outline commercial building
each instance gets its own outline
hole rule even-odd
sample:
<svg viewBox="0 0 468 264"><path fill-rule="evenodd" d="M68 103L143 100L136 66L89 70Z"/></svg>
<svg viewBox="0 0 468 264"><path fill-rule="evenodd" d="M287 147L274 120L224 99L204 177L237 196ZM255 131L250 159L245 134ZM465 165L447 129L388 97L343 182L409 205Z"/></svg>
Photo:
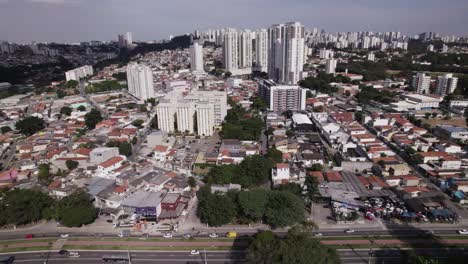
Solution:
<svg viewBox="0 0 468 264"><path fill-rule="evenodd" d="M422 95L423 94L409 94L404 96L405 100L390 104L390 105L395 111L402 112L414 110L419 110L432 109L439 108L439 104L441 100L441 98L434 97Z"/></svg>
<svg viewBox="0 0 468 264"><path fill-rule="evenodd" d="M93 69L93 67L89 65L86 65L81 67L65 72L66 81L74 80L77 81L85 77L90 76L94 74Z"/></svg>
<svg viewBox="0 0 468 264"><path fill-rule="evenodd" d="M453 74L444 74L446 75L438 76L437 83L437 87L436 91L438 95L443 96L453 93L457 87L458 79L459 78L453 77Z"/></svg>
<svg viewBox="0 0 468 264"><path fill-rule="evenodd" d="M190 56L191 62L190 60L191 66L190 64L192 72L204 72L203 52L203 46L196 42L191 46L190 47Z"/></svg>
<svg viewBox="0 0 468 264"><path fill-rule="evenodd" d="M291 22L284 24L278 24L274 25L269 28L269 43L270 51L268 63L269 63L268 72L270 78L277 82L288 84L296 84L300 81L303 69L304 59L304 26L297 22Z"/></svg>
<svg viewBox="0 0 468 264"><path fill-rule="evenodd" d="M127 76L128 90L130 94L141 100L146 100L150 98L154 98L155 96L154 88L153 83L153 74L151 69L149 66L142 64L138 64L133 62L127 65Z"/></svg>
<svg viewBox="0 0 468 264"><path fill-rule="evenodd" d="M335 74L336 72L337 60L332 58L331 59L327 59L326 62L326 73L329 74Z"/></svg>
<svg viewBox="0 0 468 264"><path fill-rule="evenodd" d="M468 129L461 127L449 125L439 125L435 127L434 131L434 135L441 137L445 139L466 140L468 139Z"/></svg>
<svg viewBox="0 0 468 264"><path fill-rule="evenodd" d="M431 77L422 72L420 72L413 76L412 83L413 88L415 88L417 93L422 94L429 94L430 90L429 92L430 87Z"/></svg>
<svg viewBox="0 0 468 264"><path fill-rule="evenodd" d="M304 89L298 86L279 85L274 82L270 80L263 80L259 85L259 94L265 101L269 105L269 110L274 111L300 110L304 110L306 106L306 93L307 89Z"/></svg>

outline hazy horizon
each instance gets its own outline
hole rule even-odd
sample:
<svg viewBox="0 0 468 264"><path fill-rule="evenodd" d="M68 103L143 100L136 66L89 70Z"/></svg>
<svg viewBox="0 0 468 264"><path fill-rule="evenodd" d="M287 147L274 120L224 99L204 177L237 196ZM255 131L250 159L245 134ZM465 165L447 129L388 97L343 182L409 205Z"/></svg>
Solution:
<svg viewBox="0 0 468 264"><path fill-rule="evenodd" d="M117 39L117 34L128 31L132 32L135 41L144 41L166 39L171 34L175 36L190 33L197 29L202 31L210 28L215 29L229 27L254 29L267 27L273 24L291 21L298 21L305 25L307 29L316 28L332 32L365 31L383 32L388 31L398 31L410 36L423 32L432 31L445 35L468 36L468 0L453 0L449 3L432 0L413 0L409 2L402 0L387 1L363 0L319 0L315 1L301 0L282 1L278 0L234 0L227 2L212 0L200 0L196 1L180 0L165 1L153 0L0 0L0 40L23 43L35 42L75 42L95 40L108 41Z"/></svg>

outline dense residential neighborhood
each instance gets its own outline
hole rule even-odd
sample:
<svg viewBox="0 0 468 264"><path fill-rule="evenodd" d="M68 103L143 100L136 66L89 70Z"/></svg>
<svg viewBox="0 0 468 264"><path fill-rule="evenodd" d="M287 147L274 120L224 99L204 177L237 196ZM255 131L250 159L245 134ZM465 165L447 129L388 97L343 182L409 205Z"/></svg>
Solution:
<svg viewBox="0 0 468 264"><path fill-rule="evenodd" d="M131 31L121 34L112 42L92 41L73 44L0 42L0 238L17 239L44 238L29 248L49 249L64 257L78 259L81 255L71 249L94 250L124 249L120 243L127 242L127 256L113 255L98 257L99 261L133 261L130 249L143 250L153 247L179 249L195 245L189 256L199 256L203 246L212 251L229 249L233 255L219 257L230 263L355 263L359 261L381 263L425 263L433 258L461 263L458 254L434 251L433 256L423 250L429 244L439 249L459 244L456 250L465 250L463 238L468 232L468 37L442 36L431 31L412 36L399 32L328 32L305 28L300 22L289 22L255 30L230 28L200 31L159 41L143 42L133 40ZM365 257L349 250L352 244L363 248ZM421 251L405 249L374 251L378 246L417 249ZM0 257L8 246L0 241ZM11 75L22 67L29 68L18 75Z"/></svg>

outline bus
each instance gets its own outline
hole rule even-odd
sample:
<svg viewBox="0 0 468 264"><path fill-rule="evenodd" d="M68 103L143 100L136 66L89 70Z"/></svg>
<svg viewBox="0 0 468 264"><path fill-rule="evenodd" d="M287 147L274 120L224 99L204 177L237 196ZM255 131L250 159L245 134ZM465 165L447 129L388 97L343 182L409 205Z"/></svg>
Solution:
<svg viewBox="0 0 468 264"><path fill-rule="evenodd" d="M104 255L102 258L103 261L106 262L129 262L129 256L126 254L114 254L110 255Z"/></svg>
<svg viewBox="0 0 468 264"><path fill-rule="evenodd" d="M14 262L15 258L14 256L0 256L0 263L3 264L10 264Z"/></svg>

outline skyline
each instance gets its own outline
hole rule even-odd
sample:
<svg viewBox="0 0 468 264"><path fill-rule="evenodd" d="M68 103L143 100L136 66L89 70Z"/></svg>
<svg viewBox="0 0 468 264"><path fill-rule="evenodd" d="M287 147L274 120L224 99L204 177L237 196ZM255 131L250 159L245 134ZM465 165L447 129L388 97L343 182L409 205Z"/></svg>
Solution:
<svg viewBox="0 0 468 264"><path fill-rule="evenodd" d="M171 35L180 35L198 30L215 29L228 27L243 28L266 28L273 24L299 20L308 30L314 27L331 32L364 31L398 31L410 36L427 31L432 31L447 35L468 36L468 29L464 25L468 24L468 2L461 0L452 0L450 5L432 0L425 1L415 0L410 3L400 0L379 3L369 0L346 1L342 0L316 1L294 0L286 2L277 0L235 0L228 3L212 0L197 1L197 6L190 6L191 1L177 0L166 2L146 0L138 0L132 1L120 0L0 0L0 39L13 42L74 42L94 40L116 40L117 34L128 31L132 32L136 41L143 41L164 39Z"/></svg>

